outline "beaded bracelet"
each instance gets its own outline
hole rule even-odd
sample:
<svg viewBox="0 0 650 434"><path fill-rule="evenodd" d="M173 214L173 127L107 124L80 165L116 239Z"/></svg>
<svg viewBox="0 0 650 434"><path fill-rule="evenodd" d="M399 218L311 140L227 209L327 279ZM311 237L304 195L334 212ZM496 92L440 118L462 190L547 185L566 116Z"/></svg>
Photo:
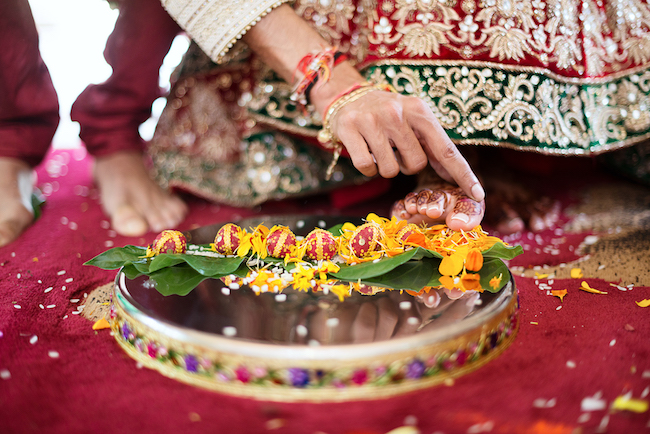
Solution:
<svg viewBox="0 0 650 434"><path fill-rule="evenodd" d="M331 130L330 121L344 106L354 101L371 92L379 90L382 91L397 92L390 84L377 84L366 82L364 83L355 85L338 95L326 109L323 115L323 125L317 136L319 142L324 148L333 150L333 158L326 172L325 180L329 180L337 163L342 151L342 143L334 135Z"/></svg>
<svg viewBox="0 0 650 434"><path fill-rule="evenodd" d="M316 83L325 83L329 80L332 68L348 58L342 53L337 51L337 47L328 47L319 52L314 52L310 53L301 59L296 68L296 72L301 72L303 76L294 87L290 99L305 106L309 103L309 93Z"/></svg>

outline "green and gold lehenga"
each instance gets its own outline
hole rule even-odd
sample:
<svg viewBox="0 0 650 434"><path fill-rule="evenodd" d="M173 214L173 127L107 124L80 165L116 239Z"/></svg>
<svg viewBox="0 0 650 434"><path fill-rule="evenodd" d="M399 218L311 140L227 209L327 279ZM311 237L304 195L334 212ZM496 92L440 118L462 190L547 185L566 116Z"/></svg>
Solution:
<svg viewBox="0 0 650 434"><path fill-rule="evenodd" d="M304 0L293 3L294 10L321 33L326 40L339 47L369 80L391 83L399 92L425 99L452 139L458 144L498 146L552 155L595 155L626 148L627 155L616 154L611 161L628 164L626 155L631 157L633 176L648 178L650 126L650 4L641 0L385 0ZM193 46L184 58L150 149L159 181L168 185L185 188L205 197L236 205L252 205L266 200L318 191L364 180L347 161L340 163L331 181L323 180L330 156L314 144L320 125L319 114L296 107L288 98L292 86L273 76L238 40L254 23L284 1L230 0L163 0L163 5L201 47Z"/></svg>

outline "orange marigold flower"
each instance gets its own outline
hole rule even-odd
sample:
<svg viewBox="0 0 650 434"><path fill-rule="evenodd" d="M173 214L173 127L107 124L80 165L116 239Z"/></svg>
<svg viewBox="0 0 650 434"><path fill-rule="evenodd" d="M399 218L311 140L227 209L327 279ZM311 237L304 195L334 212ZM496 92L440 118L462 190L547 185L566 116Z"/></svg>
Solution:
<svg viewBox="0 0 650 434"><path fill-rule="evenodd" d="M471 248L468 253L465 262L465 266L466 270L471 271L480 271L483 265L483 257L479 249L475 248Z"/></svg>

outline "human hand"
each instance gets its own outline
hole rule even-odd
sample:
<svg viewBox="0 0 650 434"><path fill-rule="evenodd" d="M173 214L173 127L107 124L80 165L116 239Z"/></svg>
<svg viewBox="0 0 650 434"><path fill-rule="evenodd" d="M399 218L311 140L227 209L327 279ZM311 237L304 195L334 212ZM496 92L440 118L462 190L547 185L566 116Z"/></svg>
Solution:
<svg viewBox="0 0 650 434"><path fill-rule="evenodd" d="M331 133L342 142L349 154L355 167L366 176L380 175L386 178L395 177L400 171L406 175L414 174L425 168L428 162L443 179L455 183L471 198L478 202L482 201L485 196L484 190L468 163L448 136L426 103L417 97L405 96L395 93L377 90L366 94L340 108L329 121Z"/></svg>

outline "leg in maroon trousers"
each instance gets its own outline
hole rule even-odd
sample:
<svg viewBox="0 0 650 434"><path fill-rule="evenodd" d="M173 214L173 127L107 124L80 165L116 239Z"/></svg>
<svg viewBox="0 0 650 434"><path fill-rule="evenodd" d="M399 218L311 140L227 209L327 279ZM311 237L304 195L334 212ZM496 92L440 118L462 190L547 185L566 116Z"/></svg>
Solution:
<svg viewBox="0 0 650 434"><path fill-rule="evenodd" d="M113 32L109 38L105 52L106 59L113 68L113 74L105 83L88 87L78 98L72 108L71 118L81 124L81 137L90 153L96 157L94 176L100 191L103 208L110 219L113 229L122 235L139 236L150 230L159 231L176 227L184 218L188 207L177 197L164 190L151 179L142 159L143 142L138 132L138 126L149 117L153 101L160 96L159 79L159 68L174 38L181 30L162 8L159 0L122 0L120 8L120 14Z"/></svg>
<svg viewBox="0 0 650 434"><path fill-rule="evenodd" d="M1 0L0 5L0 79L0 157L18 159L33 167L41 162L48 149L59 122L59 110L57 96L48 71L40 55L38 44L38 36L33 17L27 0Z"/></svg>
<svg viewBox="0 0 650 434"><path fill-rule="evenodd" d="M48 71L40 55L38 44L38 35L29 5L27 0L1 0L0 5L0 67L0 247L4 246L17 238L33 221L33 209L31 204L32 182L32 168L41 162L47 151L58 124L59 118L58 100Z"/></svg>
<svg viewBox="0 0 650 434"><path fill-rule="evenodd" d="M120 5L120 13L113 32L110 36L104 53L107 61L113 68L113 73L107 81L101 84L88 86L72 106L71 118L81 124L81 137L90 153L97 157L107 156L119 151L142 151L143 142L138 133L138 126L150 117L152 102L161 95L159 84L159 69L169 49L174 38L182 31L163 8L159 0L123 0Z"/></svg>

